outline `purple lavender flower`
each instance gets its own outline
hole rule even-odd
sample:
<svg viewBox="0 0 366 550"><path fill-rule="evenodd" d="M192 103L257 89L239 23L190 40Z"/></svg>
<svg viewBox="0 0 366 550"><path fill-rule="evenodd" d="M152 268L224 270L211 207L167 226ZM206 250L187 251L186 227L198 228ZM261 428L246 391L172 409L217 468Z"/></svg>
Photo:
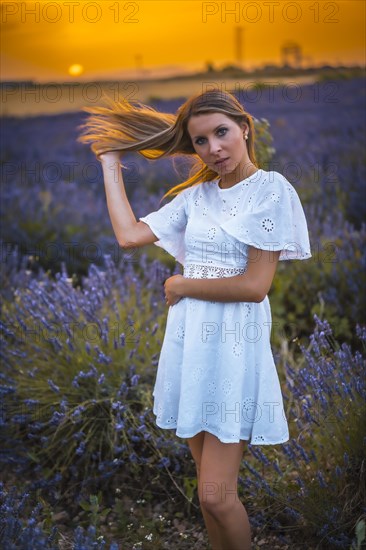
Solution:
<svg viewBox="0 0 366 550"><path fill-rule="evenodd" d="M50 387L54 392L58 393L60 392L60 388L51 380L53 379L49 379L47 380Z"/></svg>

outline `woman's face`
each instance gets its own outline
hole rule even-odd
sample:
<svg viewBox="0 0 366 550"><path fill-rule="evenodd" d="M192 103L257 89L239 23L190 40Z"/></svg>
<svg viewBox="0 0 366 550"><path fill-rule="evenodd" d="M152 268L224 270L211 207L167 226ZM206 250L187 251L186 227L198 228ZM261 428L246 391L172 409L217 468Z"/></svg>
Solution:
<svg viewBox="0 0 366 550"><path fill-rule="evenodd" d="M243 133L247 133L249 129L247 124L243 123L241 127L232 119L221 113L210 113L191 116L188 122L187 127L194 149L204 163L211 169L217 172L221 179L234 184L245 178L244 169L250 162Z"/></svg>

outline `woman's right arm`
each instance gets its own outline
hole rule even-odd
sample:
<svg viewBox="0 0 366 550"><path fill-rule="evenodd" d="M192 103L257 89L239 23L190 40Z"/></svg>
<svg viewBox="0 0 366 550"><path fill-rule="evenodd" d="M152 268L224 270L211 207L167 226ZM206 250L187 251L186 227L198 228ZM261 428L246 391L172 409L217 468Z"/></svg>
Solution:
<svg viewBox="0 0 366 550"><path fill-rule="evenodd" d="M123 248L133 248L152 243L159 240L147 224L141 221L137 221L129 202L126 193L122 175L122 170L120 164L120 153L109 152L103 154L98 157L102 166L106 195L108 209L113 229L119 245Z"/></svg>

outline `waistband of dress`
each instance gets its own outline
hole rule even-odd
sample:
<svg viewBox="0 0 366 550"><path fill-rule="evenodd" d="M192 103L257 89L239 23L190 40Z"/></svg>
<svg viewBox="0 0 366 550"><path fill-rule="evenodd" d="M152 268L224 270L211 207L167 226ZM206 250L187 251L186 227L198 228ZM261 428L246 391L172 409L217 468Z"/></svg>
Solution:
<svg viewBox="0 0 366 550"><path fill-rule="evenodd" d="M183 275L189 278L206 278L210 277L215 278L219 278L228 277L239 274L243 274L246 270L246 267L235 267L212 265L208 264L190 263L185 263L184 268Z"/></svg>

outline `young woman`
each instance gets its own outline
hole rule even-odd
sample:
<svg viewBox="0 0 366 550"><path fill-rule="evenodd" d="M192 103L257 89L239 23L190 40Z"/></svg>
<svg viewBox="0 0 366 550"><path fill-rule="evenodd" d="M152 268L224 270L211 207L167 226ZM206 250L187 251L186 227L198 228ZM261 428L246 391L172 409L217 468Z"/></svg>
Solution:
<svg viewBox="0 0 366 550"><path fill-rule="evenodd" d="M158 427L175 430L178 437L186 438L197 468L198 495L210 542L214 550L245 550L251 548L251 532L246 510L238 498L237 481L245 443L271 445L288 442L289 434L279 381L270 345L271 313L267 295L279 260L302 259L311 257L306 219L298 196L292 185L279 173L258 168L255 156L253 119L232 94L219 91L210 91L190 97L174 115L161 113L143 104L112 103L110 107L84 108L93 114L82 127L85 134L78 140L92 145L92 149L102 164L108 208L115 235L122 248L137 247L152 243L162 247L184 265L184 272L167 279L164 284L166 301L169 308L154 390L154 411ZM174 199L158 210L136 220L125 192L120 166L121 153L135 150L149 159L177 155L192 155L197 161L188 180L170 190L167 195L174 195Z"/></svg>

